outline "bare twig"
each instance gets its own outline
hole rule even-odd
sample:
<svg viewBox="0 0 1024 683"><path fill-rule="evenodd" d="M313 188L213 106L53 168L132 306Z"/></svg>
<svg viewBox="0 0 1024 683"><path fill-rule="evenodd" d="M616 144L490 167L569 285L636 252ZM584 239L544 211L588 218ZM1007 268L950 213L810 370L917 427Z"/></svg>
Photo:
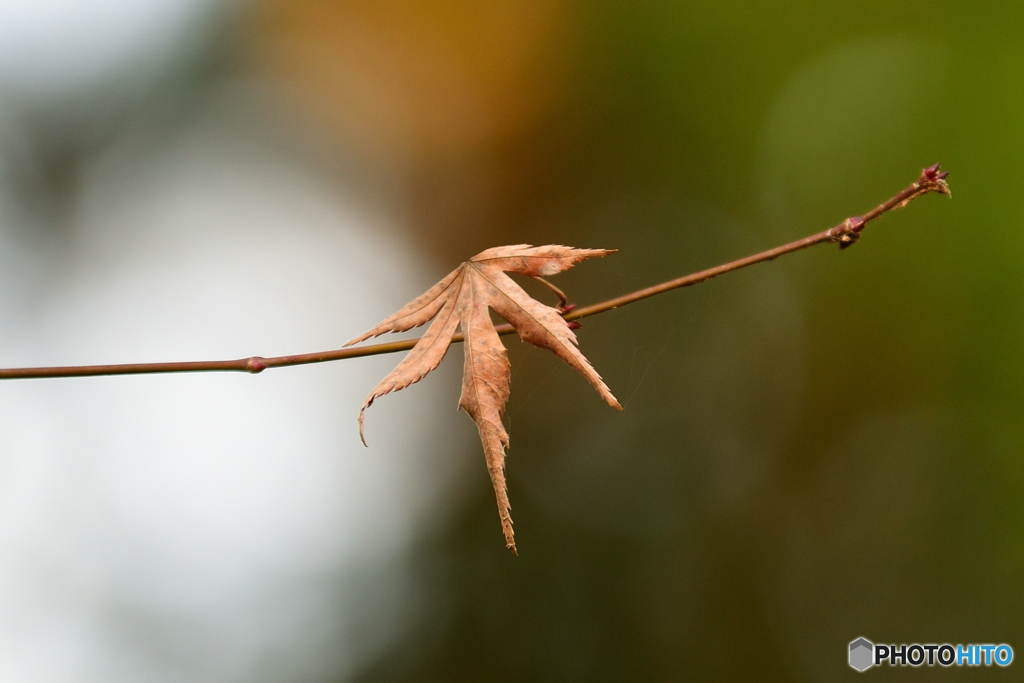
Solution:
<svg viewBox="0 0 1024 683"><path fill-rule="evenodd" d="M559 301L556 309L563 313L571 309L575 307L569 304L566 294L559 288L544 278L539 276L533 276L533 279L541 283L550 290L558 297Z"/></svg>
<svg viewBox="0 0 1024 683"><path fill-rule="evenodd" d="M613 309L672 290L704 282L720 275L826 242L838 243L843 250L856 242L867 223L894 209L901 208L917 197L930 192L952 195L945 180L949 172L940 172L939 163L923 170L919 178L907 188L865 214L849 218L830 229L772 249L589 306L578 308L566 306L562 291L545 282L562 300L560 304L566 320L573 321ZM258 356L233 360L72 366L0 369L0 379L52 378L109 375L228 371L236 371L257 374L268 368L309 364L410 350L420 340L410 339L394 342L361 346L321 352L265 358ZM515 331L508 324L495 327L499 334L506 335ZM453 335L453 342L463 342L462 333Z"/></svg>

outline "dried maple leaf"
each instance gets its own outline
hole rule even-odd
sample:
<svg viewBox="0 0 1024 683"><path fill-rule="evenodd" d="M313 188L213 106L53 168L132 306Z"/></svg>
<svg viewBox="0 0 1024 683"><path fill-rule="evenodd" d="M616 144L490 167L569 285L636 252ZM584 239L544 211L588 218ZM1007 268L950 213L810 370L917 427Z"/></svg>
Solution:
<svg viewBox="0 0 1024 683"><path fill-rule="evenodd" d="M396 368L380 382L366 400L359 414L359 431L363 437L363 414L376 398L404 388L420 380L440 364L448 349L458 326L462 329L465 345L465 361L462 393L459 404L477 424L496 496L502 528L508 549L516 552L504 473L505 450L509 444L509 437L503 425L502 418L509 394L510 368L505 349L492 323L488 309L493 309L510 323L522 339L552 351L583 375L612 407L622 409L599 375L578 349L576 336L559 311L532 298L504 272L511 272L534 277L556 274L587 258L605 256L614 251L594 249L578 249L557 245L541 246L515 245L488 249L464 263L428 291L366 333L348 342L348 346L385 333L406 331L436 318L422 338Z"/></svg>

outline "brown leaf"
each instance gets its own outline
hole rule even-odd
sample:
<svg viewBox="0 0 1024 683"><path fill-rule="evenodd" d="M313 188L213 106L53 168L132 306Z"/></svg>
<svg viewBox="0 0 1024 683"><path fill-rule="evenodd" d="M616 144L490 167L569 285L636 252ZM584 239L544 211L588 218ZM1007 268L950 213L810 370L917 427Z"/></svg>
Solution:
<svg viewBox="0 0 1024 683"><path fill-rule="evenodd" d="M504 473L505 450L510 443L502 418L509 394L510 368L505 349L492 323L488 309L493 309L510 323L522 339L552 351L583 375L609 404L618 409L622 408L594 369L578 349L576 336L559 311L532 298L504 272L511 272L536 277L557 274L588 258L605 256L614 252L609 250L578 249L557 245L538 247L515 245L489 249L470 259L425 293L369 331L349 342L346 346L389 332L401 332L423 324L436 317L422 338L399 365L380 382L366 400L359 414L359 430L362 439L364 410L378 397L404 388L420 380L439 365L447 351L457 327L461 326L465 343L465 361L462 393L459 404L477 424L497 501L502 528L508 549L516 552Z"/></svg>

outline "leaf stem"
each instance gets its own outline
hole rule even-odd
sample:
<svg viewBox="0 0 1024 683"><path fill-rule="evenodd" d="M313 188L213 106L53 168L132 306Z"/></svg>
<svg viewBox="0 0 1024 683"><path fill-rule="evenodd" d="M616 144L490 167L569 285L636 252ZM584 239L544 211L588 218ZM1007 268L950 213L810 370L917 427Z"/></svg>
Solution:
<svg viewBox="0 0 1024 683"><path fill-rule="evenodd" d="M600 303L567 311L563 318L570 321L601 313L672 290L697 284L727 273L825 242L838 243L842 250L855 243L866 224L926 193L933 192L952 196L945 179L948 172L940 172L939 163L925 169L914 183L862 216L852 217L827 230L775 248L614 298ZM419 338L386 343L350 347L329 351L265 358L257 356L232 360L94 365L0 369L0 379L19 379L167 373L232 371L257 374L268 368L317 363L410 350ZM495 326L498 333L504 335L514 332L510 325ZM463 342L463 334L455 333L452 342ZM552 287L557 294L561 291Z"/></svg>

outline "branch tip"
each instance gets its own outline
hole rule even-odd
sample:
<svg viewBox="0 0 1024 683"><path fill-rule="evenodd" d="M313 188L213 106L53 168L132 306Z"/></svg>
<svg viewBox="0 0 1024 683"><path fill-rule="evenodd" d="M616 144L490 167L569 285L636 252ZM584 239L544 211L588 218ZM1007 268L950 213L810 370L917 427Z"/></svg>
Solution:
<svg viewBox="0 0 1024 683"><path fill-rule="evenodd" d="M925 169L923 169L922 174L927 181L935 181L944 179L949 175L949 171L941 172L939 163L936 163Z"/></svg>
<svg viewBox="0 0 1024 683"><path fill-rule="evenodd" d="M949 175L949 171L941 171L940 163L936 163L924 169L916 185L918 185L923 192L936 192L951 197L951 192L947 182L945 180Z"/></svg>

